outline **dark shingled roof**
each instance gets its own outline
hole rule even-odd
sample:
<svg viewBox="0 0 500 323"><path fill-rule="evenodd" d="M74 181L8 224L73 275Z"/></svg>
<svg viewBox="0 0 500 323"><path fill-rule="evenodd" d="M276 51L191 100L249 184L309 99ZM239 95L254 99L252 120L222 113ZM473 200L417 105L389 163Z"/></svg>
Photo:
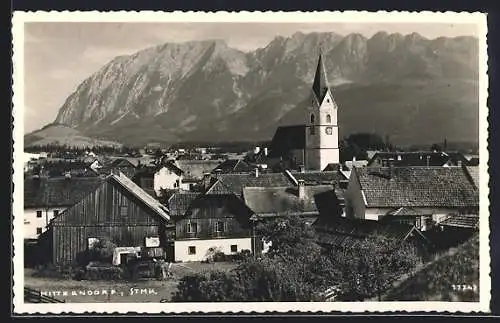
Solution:
<svg viewBox="0 0 500 323"><path fill-rule="evenodd" d="M399 241L404 240L412 234L418 235L425 240L427 239L411 225L396 223L389 223L376 221L357 219L339 218L323 222L321 218L314 224L314 227L318 233L320 243L336 246L348 245L354 241L367 238L374 237L378 235Z"/></svg>
<svg viewBox="0 0 500 323"><path fill-rule="evenodd" d="M202 194L196 192L178 191L170 196L167 203L170 211L170 215L173 217L179 217L183 216L194 200Z"/></svg>
<svg viewBox="0 0 500 323"><path fill-rule="evenodd" d="M306 185L318 185L331 184L329 185L337 184L341 181L348 179L339 171L308 171L304 172L290 172L297 180L304 180Z"/></svg>
<svg viewBox="0 0 500 323"><path fill-rule="evenodd" d="M250 210L240 198L233 194L229 194L227 195L201 195L192 202L185 214L186 217L191 218L224 218L233 217L243 219L247 224L253 214L252 210Z"/></svg>
<svg viewBox="0 0 500 323"><path fill-rule="evenodd" d="M184 176L184 181L197 181L203 179L204 173L211 173L220 163L220 161L214 160L176 160L175 163L179 169L183 170Z"/></svg>
<svg viewBox="0 0 500 323"><path fill-rule="evenodd" d="M467 166L466 169L470 176L476 188L479 188L479 167L477 166Z"/></svg>
<svg viewBox="0 0 500 323"><path fill-rule="evenodd" d="M214 171L220 170L221 173L244 173L251 172L253 171L253 167L243 160L241 159L227 159L215 168Z"/></svg>
<svg viewBox="0 0 500 323"><path fill-rule="evenodd" d="M257 178L254 174L220 174L217 181L207 192L207 194L235 194L239 196L243 195L243 188L246 187L289 187L293 186L290 180L282 173L260 173Z"/></svg>
<svg viewBox="0 0 500 323"><path fill-rule="evenodd" d="M321 103L328 90L328 85L327 76L322 57L322 55L320 55L318 60L318 64L317 67L313 84L313 91L316 96L317 100Z"/></svg>
<svg viewBox="0 0 500 323"><path fill-rule="evenodd" d="M278 127L271 142L270 149L269 157L274 157L281 156L291 150L301 149L305 149L305 125L292 125L288 126L282 126Z"/></svg>
<svg viewBox="0 0 500 323"><path fill-rule="evenodd" d="M320 213L316 204L318 196L322 193L330 192L333 195L333 187L329 185L322 185L318 186L304 186L305 197L301 200L298 195L298 188L282 187L244 187L243 194L245 204L257 214L262 215L274 215L276 216L288 214L303 213Z"/></svg>
<svg viewBox="0 0 500 323"><path fill-rule="evenodd" d="M109 165L109 167L115 168L127 167L133 168L137 167L128 160L124 158L116 158L118 159L114 159Z"/></svg>
<svg viewBox="0 0 500 323"><path fill-rule="evenodd" d="M56 178L29 178L24 180L24 207L38 207L42 206L47 207L66 206L70 206L75 204L88 194L96 190L98 186L102 184L104 180L99 177L75 177L69 178L60 177Z"/></svg>
<svg viewBox="0 0 500 323"><path fill-rule="evenodd" d="M460 167L397 167L391 168L386 167L382 168L358 168L354 170L359 181L368 207L386 207L395 208L403 206L412 207L435 207L466 208L479 206L479 193L470 180L464 168Z"/></svg>

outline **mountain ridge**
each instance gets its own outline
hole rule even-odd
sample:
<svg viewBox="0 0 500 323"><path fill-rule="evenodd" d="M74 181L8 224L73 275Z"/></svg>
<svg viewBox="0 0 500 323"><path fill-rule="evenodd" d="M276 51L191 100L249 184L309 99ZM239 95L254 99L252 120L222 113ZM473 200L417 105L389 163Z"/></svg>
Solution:
<svg viewBox="0 0 500 323"><path fill-rule="evenodd" d="M67 99L59 111L55 122L67 125L87 135L133 144L140 144L155 141L177 142L211 138L215 140L226 138L256 140L269 139L277 126L301 122L300 110L308 99L319 52L323 54L329 81L339 105L339 124L343 135L362 130L371 130L394 136L396 141L411 143L416 140L436 141L446 137L459 140L477 138L478 74L477 38L472 36L428 39L416 33L405 35L379 32L368 38L358 34L341 35L334 33L297 33L289 37L277 36L265 46L246 53L228 46L224 40L193 41L182 43L168 43L145 49L131 55L118 56L82 82ZM432 129L422 138L418 135L424 123L441 124L446 120L450 124ZM416 123L407 120L407 111L415 114ZM401 129L401 123L410 126L406 134ZM405 113L394 112L401 108Z"/></svg>

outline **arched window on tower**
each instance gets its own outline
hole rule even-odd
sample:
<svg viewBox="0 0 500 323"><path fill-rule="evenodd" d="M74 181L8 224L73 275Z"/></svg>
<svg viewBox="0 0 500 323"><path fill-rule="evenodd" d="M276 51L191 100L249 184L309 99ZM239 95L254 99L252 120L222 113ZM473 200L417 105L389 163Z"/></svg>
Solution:
<svg viewBox="0 0 500 323"><path fill-rule="evenodd" d="M331 123L331 117L329 113L326 117L326 121L327 123Z"/></svg>
<svg viewBox="0 0 500 323"><path fill-rule="evenodd" d="M311 114L310 119L310 123L313 124L315 123L315 115L313 114Z"/></svg>
<svg viewBox="0 0 500 323"><path fill-rule="evenodd" d="M309 127L310 135L315 135L315 125L314 127L315 119L315 115L313 114L311 114L310 118L311 126Z"/></svg>

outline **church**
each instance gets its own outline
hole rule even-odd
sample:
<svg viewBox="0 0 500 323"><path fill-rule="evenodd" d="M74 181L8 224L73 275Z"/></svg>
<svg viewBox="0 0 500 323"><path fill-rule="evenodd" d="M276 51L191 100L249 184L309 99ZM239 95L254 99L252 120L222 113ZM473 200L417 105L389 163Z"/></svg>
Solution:
<svg viewBox="0 0 500 323"><path fill-rule="evenodd" d="M292 167L302 168L311 171L323 171L328 167L339 164L339 137L337 113L338 107L334 99L329 86L322 56L320 53L309 101L304 112L304 124L278 127L272 140L270 150L273 157L282 159L291 163Z"/></svg>

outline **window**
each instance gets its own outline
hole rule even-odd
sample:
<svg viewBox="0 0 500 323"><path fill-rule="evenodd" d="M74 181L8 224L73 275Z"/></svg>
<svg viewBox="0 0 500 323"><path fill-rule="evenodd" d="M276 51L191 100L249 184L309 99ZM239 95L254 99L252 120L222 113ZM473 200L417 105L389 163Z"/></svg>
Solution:
<svg viewBox="0 0 500 323"><path fill-rule="evenodd" d="M315 135L315 127L314 126L310 126L310 135Z"/></svg>
<svg viewBox="0 0 500 323"><path fill-rule="evenodd" d="M196 247L194 246L189 246L188 249L188 254L191 255L195 255L196 253Z"/></svg>
<svg viewBox="0 0 500 323"><path fill-rule="evenodd" d="M310 119L310 123L313 124L315 123L315 118L314 114L311 114Z"/></svg>
<svg viewBox="0 0 500 323"><path fill-rule="evenodd" d="M197 223L195 222L188 222L187 225L187 232L190 233L196 233L197 231Z"/></svg>
<svg viewBox="0 0 500 323"><path fill-rule="evenodd" d="M326 117L326 121L327 123L331 123L331 116L329 113Z"/></svg>
<svg viewBox="0 0 500 323"><path fill-rule="evenodd" d="M53 216L56 217L59 215L59 210L53 210Z"/></svg>
<svg viewBox="0 0 500 323"><path fill-rule="evenodd" d="M43 211L40 210L36 211L36 216L37 218L41 218L42 216L42 212Z"/></svg>
<svg viewBox="0 0 500 323"><path fill-rule="evenodd" d="M42 227L37 227L36 230L36 234L38 235L42 234Z"/></svg>
<svg viewBox="0 0 500 323"><path fill-rule="evenodd" d="M128 207L126 205L122 205L120 208L120 215L123 216L127 216L128 214Z"/></svg>
<svg viewBox="0 0 500 323"><path fill-rule="evenodd" d="M224 223L223 221L220 221L216 222L216 224L215 231L218 232L224 232Z"/></svg>
<svg viewBox="0 0 500 323"><path fill-rule="evenodd" d="M230 248L231 252L237 252L237 245L231 245Z"/></svg>

